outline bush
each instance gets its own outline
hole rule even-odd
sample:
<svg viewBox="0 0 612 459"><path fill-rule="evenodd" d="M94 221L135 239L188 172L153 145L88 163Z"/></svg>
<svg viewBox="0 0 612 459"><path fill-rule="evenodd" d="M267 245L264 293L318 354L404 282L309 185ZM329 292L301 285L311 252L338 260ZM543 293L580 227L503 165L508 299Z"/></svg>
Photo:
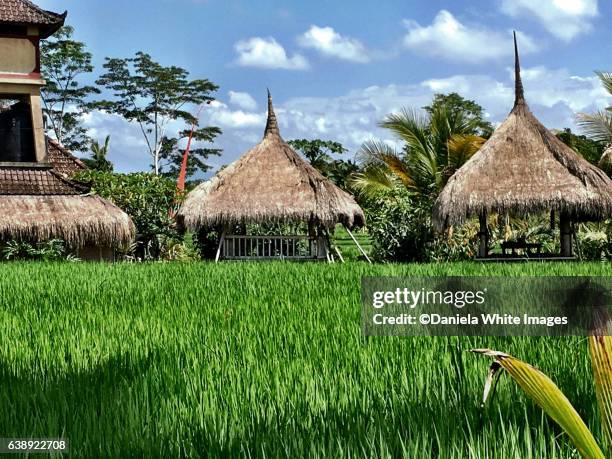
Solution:
<svg viewBox="0 0 612 459"><path fill-rule="evenodd" d="M379 261L415 261L422 262L428 260L434 240L434 236L431 219L432 206L430 201L409 195L406 191L397 189L388 194L372 199L364 204L367 215L368 228L373 242L373 257Z"/></svg>
<svg viewBox="0 0 612 459"><path fill-rule="evenodd" d="M125 211L132 219L136 227L136 237L135 256L139 259L146 260L162 258L165 253L176 252L176 244L182 243L183 239L176 229L175 221L170 212L181 199L173 180L149 173L120 174L88 170L77 174L74 179L86 183L91 186L93 192L110 201Z"/></svg>
<svg viewBox="0 0 612 459"><path fill-rule="evenodd" d="M2 256L4 260L13 261L56 261L60 260L79 261L69 250L64 241L57 239L45 241L46 242L33 243L22 241L17 241L13 240L5 243L2 249Z"/></svg>

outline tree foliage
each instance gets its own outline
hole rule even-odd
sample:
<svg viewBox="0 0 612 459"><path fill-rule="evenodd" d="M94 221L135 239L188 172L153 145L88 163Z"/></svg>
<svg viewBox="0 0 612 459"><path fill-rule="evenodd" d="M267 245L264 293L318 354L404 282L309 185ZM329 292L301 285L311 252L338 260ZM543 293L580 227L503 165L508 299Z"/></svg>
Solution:
<svg viewBox="0 0 612 459"><path fill-rule="evenodd" d="M431 105L423 107L424 109L431 117L441 106L456 116L459 112L463 116L474 121L473 127L471 131L465 133L469 135L477 135L485 138L489 138L493 132L494 128L490 122L486 121L484 111L482 107L474 101L463 98L463 97L455 92L447 94L435 94Z"/></svg>
<svg viewBox="0 0 612 459"><path fill-rule="evenodd" d="M107 172L113 172L114 167L111 161L107 159L108 152L110 147L110 135L107 135L103 144L101 144L97 141L92 141L90 147L92 158L86 158L82 160L88 168L96 171Z"/></svg>
<svg viewBox="0 0 612 459"><path fill-rule="evenodd" d="M189 137L190 131L182 131L177 138L164 138L162 144L162 148L160 152L160 170L163 176L175 179L179 175L183 159L185 152L185 148L180 148L181 141L183 141ZM211 156L221 156L222 149L198 147L196 148L191 147L189 152L186 177L191 178L198 172L208 172L212 167L205 162ZM214 127L210 127L195 131L193 137L193 141L208 142L212 142L217 135L221 133L221 129Z"/></svg>
<svg viewBox="0 0 612 459"><path fill-rule="evenodd" d="M484 144L485 138L472 134L477 131L481 120L463 111L437 103L428 114L412 109L404 109L399 113L388 115L379 125L389 130L404 144L401 152L384 142L374 140L366 142L361 148L357 156L364 170L351 176L350 185L361 193L374 193L391 189L399 185L418 195L433 197L443 188L450 176L468 160Z"/></svg>
<svg viewBox="0 0 612 459"><path fill-rule="evenodd" d="M574 133L568 127L562 131L557 133L556 132L556 137L587 160L593 164L598 165L600 162L605 149L604 144L591 139L584 135L578 135Z"/></svg>
<svg viewBox="0 0 612 459"><path fill-rule="evenodd" d="M347 178L349 175L358 170L358 165L349 160L336 159L331 155L340 155L349 151L340 143L335 141L316 139L311 140L303 139L295 139L288 142L294 149L302 154L310 163L314 167L338 186L345 187Z"/></svg>
<svg viewBox="0 0 612 459"><path fill-rule="evenodd" d="M189 106L195 106L214 100L212 95L219 87L206 79L189 80L189 72L182 68L174 66L165 67L153 60L151 56L139 51L133 58L107 58L104 65L105 73L98 78L97 83L105 88L113 95L113 99L98 101L93 105L97 108L120 116L138 125L145 141L152 161L152 168L155 174L163 173L162 159L168 160L168 164L175 165L178 161L180 139L185 138L185 132L179 132L174 135L170 132L172 123L177 121L196 126L194 139L210 142L221 132L217 127L199 127L199 121L189 110ZM202 161L210 154L219 150L203 149L191 157ZM196 169L204 167L204 163L196 160L193 164Z"/></svg>
<svg viewBox="0 0 612 459"><path fill-rule="evenodd" d="M175 223L169 211L180 198L174 181L151 173L114 174L106 172L88 170L78 173L74 179L91 185L93 192L112 202L126 212L132 219L136 227L137 256L141 259L157 259L166 241L180 239L175 227Z"/></svg>
<svg viewBox="0 0 612 459"><path fill-rule="evenodd" d="M610 106L593 114L581 113L577 115L578 123L585 135L594 140L606 144L612 144L612 106ZM600 80L604 88L612 97L612 72L595 72Z"/></svg>
<svg viewBox="0 0 612 459"><path fill-rule="evenodd" d="M41 45L41 71L47 83L41 90L43 109L48 121L48 128L61 145L72 151L86 151L90 143L86 130L82 124L82 115L88 112L89 108L87 101L87 97L100 92L96 87L82 84L80 80L83 76L93 72L92 55L87 51L84 43L73 40L73 27L65 26L47 41L43 41Z"/></svg>

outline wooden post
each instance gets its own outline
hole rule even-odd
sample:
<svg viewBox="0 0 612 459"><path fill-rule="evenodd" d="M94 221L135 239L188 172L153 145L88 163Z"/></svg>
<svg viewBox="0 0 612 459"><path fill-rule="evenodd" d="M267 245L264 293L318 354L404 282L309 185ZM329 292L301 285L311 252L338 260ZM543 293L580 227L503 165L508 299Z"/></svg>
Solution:
<svg viewBox="0 0 612 459"><path fill-rule="evenodd" d="M372 264L372 262L364 250L356 239L352 233L348 228L349 227L345 227L345 228L347 232L354 242L358 248L359 250L369 263Z"/></svg>
<svg viewBox="0 0 612 459"><path fill-rule="evenodd" d="M571 221L568 214L563 211L560 215L560 239L561 253L560 253L562 257L570 257L573 255L572 244Z"/></svg>
<svg viewBox="0 0 612 459"><path fill-rule="evenodd" d="M217 251L215 259L215 263L218 263L220 258L221 252L223 246L226 233L226 229L225 227L222 233Z"/></svg>
<svg viewBox="0 0 612 459"><path fill-rule="evenodd" d="M487 212L482 212L479 217L480 229L479 233L480 241L478 256L481 258L485 258L488 254L488 237L487 216Z"/></svg>
<svg viewBox="0 0 612 459"><path fill-rule="evenodd" d="M555 212L553 209L550 214L550 230L551 232L555 230Z"/></svg>

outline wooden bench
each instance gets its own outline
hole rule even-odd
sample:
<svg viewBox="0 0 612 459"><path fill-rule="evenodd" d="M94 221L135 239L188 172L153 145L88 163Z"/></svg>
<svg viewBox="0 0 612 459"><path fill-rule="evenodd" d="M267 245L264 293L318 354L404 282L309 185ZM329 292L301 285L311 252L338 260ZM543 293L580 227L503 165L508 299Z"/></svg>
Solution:
<svg viewBox="0 0 612 459"><path fill-rule="evenodd" d="M517 255L516 250L523 250L526 255L532 255L535 249L536 254L541 254L542 244L538 243L528 243L524 240L520 239L515 241L505 241L501 243L501 247L503 255L507 255L507 251L510 250L512 255Z"/></svg>

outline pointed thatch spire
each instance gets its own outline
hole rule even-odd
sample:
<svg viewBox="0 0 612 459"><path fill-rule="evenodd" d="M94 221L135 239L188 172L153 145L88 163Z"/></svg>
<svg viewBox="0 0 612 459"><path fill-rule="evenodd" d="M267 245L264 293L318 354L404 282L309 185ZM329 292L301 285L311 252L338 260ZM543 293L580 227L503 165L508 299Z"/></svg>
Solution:
<svg viewBox="0 0 612 459"><path fill-rule="evenodd" d="M523 214L554 211L567 214L574 220L600 220L612 214L612 181L602 170L591 164L563 143L542 125L530 111L524 97L523 87L520 75L520 66L515 33L514 38L515 50L516 98L514 107L507 118L495 131L491 137L476 154L465 163L449 180L437 199L434 208L434 220L438 228L462 223L467 217L493 213Z"/></svg>
<svg viewBox="0 0 612 459"><path fill-rule="evenodd" d="M515 106L519 104L525 104L524 91L521 76L520 63L518 49L517 41L516 32L513 32L514 39L515 61Z"/></svg>
<svg viewBox="0 0 612 459"><path fill-rule="evenodd" d="M269 88L268 91L268 115L266 127L265 131L264 136L265 137L269 135L280 135L280 133L277 121L273 106L272 98Z"/></svg>

